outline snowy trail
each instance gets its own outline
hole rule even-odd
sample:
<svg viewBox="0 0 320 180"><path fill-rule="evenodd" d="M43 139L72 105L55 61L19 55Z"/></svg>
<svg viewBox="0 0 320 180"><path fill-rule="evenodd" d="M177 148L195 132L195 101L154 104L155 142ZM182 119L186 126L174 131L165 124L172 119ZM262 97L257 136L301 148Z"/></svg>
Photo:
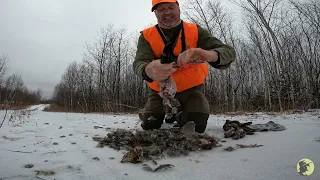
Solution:
<svg viewBox="0 0 320 180"><path fill-rule="evenodd" d="M169 158L158 161L159 164L169 163L174 164L175 168L161 172L153 173L142 170L141 165L120 163L123 153L106 147L102 148L94 147L98 144L91 138L96 135L105 136L108 132L106 128L141 129L137 115L115 115L42 112L46 105L38 105L27 109L32 113L19 116L19 112L8 112L15 116L10 122L6 121L0 131L0 179L28 180L41 178L45 179L68 180L131 179L147 180L154 179L228 179L262 180L279 179L320 179L320 143L315 139L320 137L320 110L298 114L267 115L262 113L249 115L229 116L225 115L221 116L211 115L206 132L224 140L222 126L226 119L233 120L238 120L242 122L249 121L256 123L266 123L271 120L286 126L287 130L278 132L262 132L237 140L226 139L226 143L221 143L224 147L217 147L210 151L192 153L187 157ZM299 175L296 168L298 161L304 158L311 159L315 165L314 173L308 177ZM262 147L254 148L238 149L232 152L224 151L223 148L237 144L262 144ZM51 176L36 175L36 170L49 170L56 173ZM33 168L25 168L24 164L33 164ZM0 117L4 117L4 111L0 111ZM99 157L99 161L94 159L95 157Z"/></svg>

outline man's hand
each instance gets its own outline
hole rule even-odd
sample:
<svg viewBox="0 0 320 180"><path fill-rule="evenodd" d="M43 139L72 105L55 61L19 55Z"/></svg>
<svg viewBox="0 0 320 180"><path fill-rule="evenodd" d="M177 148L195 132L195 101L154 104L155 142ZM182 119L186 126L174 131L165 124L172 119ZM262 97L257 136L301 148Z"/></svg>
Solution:
<svg viewBox="0 0 320 180"><path fill-rule="evenodd" d="M194 64L206 62L206 61L210 62L214 62L218 60L218 54L216 51L204 50L200 48L193 48L189 49L178 55L177 64L179 66L184 66L190 63L194 63Z"/></svg>
<svg viewBox="0 0 320 180"><path fill-rule="evenodd" d="M172 73L176 71L175 64L175 62L168 64L162 64L160 61L160 59L153 61L146 66L145 71L148 77L149 77L154 80L161 81L168 79L171 75Z"/></svg>

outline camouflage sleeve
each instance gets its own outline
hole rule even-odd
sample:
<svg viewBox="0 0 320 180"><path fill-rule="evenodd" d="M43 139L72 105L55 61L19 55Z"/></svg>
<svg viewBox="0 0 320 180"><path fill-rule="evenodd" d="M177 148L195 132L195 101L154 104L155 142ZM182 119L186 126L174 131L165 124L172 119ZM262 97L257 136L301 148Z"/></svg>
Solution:
<svg viewBox="0 0 320 180"><path fill-rule="evenodd" d="M198 41L198 47L199 47L206 50L214 50L219 53L218 60L219 61L212 63L208 63L213 67L219 69L225 69L229 67L231 63L235 60L236 56L236 53L234 48L226 44L222 43L222 41L211 35L208 31L203 28L199 26L198 27L198 32L199 36Z"/></svg>
<svg viewBox="0 0 320 180"><path fill-rule="evenodd" d="M145 68L153 59L154 58L152 49L149 43L147 42L142 33L141 33L139 37L138 42L136 54L133 64L133 70L140 78L144 79L146 75L144 69L145 71Z"/></svg>

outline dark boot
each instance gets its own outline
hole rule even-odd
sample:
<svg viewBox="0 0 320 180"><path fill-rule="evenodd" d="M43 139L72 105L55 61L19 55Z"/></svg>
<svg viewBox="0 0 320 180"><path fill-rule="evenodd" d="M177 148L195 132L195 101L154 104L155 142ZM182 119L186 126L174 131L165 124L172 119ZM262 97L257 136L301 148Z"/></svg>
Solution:
<svg viewBox="0 0 320 180"><path fill-rule="evenodd" d="M169 124L171 124L175 122L175 117L173 117L169 119L165 118L165 122Z"/></svg>
<svg viewBox="0 0 320 180"><path fill-rule="evenodd" d="M186 123L183 118L183 111L178 112L174 117L175 122L176 120L176 125L175 123L173 127L180 127L180 128Z"/></svg>
<svg viewBox="0 0 320 180"><path fill-rule="evenodd" d="M196 126L195 127L195 131L199 133L204 133L206 129L207 125L208 117L209 119L209 114L197 112L189 112L188 114L187 121L194 121Z"/></svg>
<svg viewBox="0 0 320 180"><path fill-rule="evenodd" d="M195 130L199 133L203 133L205 130L207 125L207 121L210 113L210 106L208 101L204 93L204 85L202 84L203 85L196 86L192 88L176 94L181 104L181 109L182 107L183 112L181 115L179 122L177 121L180 127L181 127L189 121L194 121L196 125Z"/></svg>
<svg viewBox="0 0 320 180"><path fill-rule="evenodd" d="M149 130L158 129L162 126L163 122L164 116L163 114L147 113L145 113L144 119L142 121L141 126L143 129L144 130Z"/></svg>

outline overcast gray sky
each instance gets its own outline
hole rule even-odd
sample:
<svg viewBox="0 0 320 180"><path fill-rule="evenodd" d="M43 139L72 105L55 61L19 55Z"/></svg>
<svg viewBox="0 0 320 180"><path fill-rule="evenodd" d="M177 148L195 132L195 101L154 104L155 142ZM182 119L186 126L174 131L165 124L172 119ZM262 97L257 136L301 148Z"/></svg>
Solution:
<svg viewBox="0 0 320 180"><path fill-rule="evenodd" d="M46 97L51 97L55 85L59 82L62 75L71 61L82 61L85 43L92 44L98 35L101 28L105 27L109 24L113 24L117 27L125 26L131 32L138 32L148 25L156 23L156 19L154 15L151 11L151 0L120 0L116 1L108 0L5 0L0 0L0 55L7 55L9 59L9 74L16 73L21 75L24 82L30 90L41 89Z"/></svg>

